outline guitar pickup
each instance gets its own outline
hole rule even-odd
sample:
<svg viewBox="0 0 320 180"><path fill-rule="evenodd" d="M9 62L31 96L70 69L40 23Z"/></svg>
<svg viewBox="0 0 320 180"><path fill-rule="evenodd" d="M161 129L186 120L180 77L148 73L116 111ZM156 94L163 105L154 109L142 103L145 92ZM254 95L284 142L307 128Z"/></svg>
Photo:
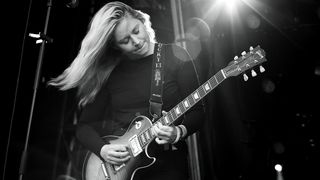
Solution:
<svg viewBox="0 0 320 180"><path fill-rule="evenodd" d="M132 153L133 156L135 157L141 153L142 152L142 148L139 142L137 135L133 135L135 136L132 136L129 140L130 149Z"/></svg>

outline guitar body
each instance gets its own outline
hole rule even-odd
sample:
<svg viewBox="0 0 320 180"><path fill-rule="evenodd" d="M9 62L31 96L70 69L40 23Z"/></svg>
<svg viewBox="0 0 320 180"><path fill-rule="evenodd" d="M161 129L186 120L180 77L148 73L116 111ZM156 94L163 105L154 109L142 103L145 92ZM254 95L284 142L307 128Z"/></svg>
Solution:
<svg viewBox="0 0 320 180"><path fill-rule="evenodd" d="M151 166L155 162L155 158L149 156L147 151L148 147L147 145L143 152L139 153L140 154L134 156L130 150L131 157L129 161L124 164L120 166L114 166L105 162L101 161L101 159L93 153L88 151L86 155L82 169L82 180L107 180L105 179L113 180L133 180L136 172L141 169ZM143 116L138 116L132 121L128 129L124 135L119 137L120 136L106 136L102 138L111 144L121 144L129 146L131 139L152 126L151 121L147 117Z"/></svg>

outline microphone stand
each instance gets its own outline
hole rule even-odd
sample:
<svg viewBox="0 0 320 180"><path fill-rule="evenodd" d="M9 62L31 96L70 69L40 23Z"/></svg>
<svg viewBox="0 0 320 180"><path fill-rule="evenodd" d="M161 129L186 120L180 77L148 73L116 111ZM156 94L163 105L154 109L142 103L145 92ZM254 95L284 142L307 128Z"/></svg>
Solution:
<svg viewBox="0 0 320 180"><path fill-rule="evenodd" d="M43 56L45 48L45 44L48 42L52 42L52 39L47 36L47 31L51 10L52 4L52 0L48 0L47 3L47 12L46 16L44 29L43 33L39 33L39 40L37 40L37 43L40 39L42 42L38 57L38 62L35 76L34 85L33 89L34 88L32 101L29 119L28 127L27 132L24 149L22 153L19 171L19 180L22 180L25 170L26 163L27 159L28 146L29 140L30 130L33 117L33 114L35 102L39 80L41 69L42 64L43 60Z"/></svg>

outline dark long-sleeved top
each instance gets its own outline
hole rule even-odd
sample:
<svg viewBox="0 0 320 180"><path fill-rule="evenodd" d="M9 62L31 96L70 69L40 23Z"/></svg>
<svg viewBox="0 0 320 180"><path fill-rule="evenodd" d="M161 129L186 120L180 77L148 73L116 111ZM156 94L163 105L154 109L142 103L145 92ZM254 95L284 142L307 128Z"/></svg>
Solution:
<svg viewBox="0 0 320 180"><path fill-rule="evenodd" d="M108 80L101 89L93 102L86 105L82 110L76 134L79 141L88 149L100 157L100 150L105 143L101 137L110 134L121 135L120 130L126 130L133 119L138 114L144 115L150 117L149 112L149 104L151 84L153 55L135 60L122 60L112 72ZM196 73L190 57L184 49L176 45L168 44L162 46L161 56L164 56L164 73L163 96L163 110L168 111L193 92L199 85ZM203 118L203 108L201 103L199 102L186 112L185 117L181 117L173 124L183 124L187 130L187 136L197 131L202 124Z"/></svg>

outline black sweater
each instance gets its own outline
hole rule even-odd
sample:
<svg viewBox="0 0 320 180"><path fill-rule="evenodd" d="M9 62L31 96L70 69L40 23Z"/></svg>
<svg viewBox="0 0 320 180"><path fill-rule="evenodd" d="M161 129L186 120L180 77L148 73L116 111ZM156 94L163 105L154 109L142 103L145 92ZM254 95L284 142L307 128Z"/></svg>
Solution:
<svg viewBox="0 0 320 180"><path fill-rule="evenodd" d="M121 130L126 130L133 118L138 114L149 116L149 105L152 69L152 59L153 55L148 56L137 60L122 60L118 66L112 72L108 80L99 92L93 102L85 106L82 111L77 129L77 138L86 148L100 157L100 150L105 143L101 137L110 134L121 135ZM161 55L164 56L164 78L165 82L163 85L163 110L168 111L193 92L199 85L193 64L190 57L184 49L175 45L163 45ZM185 113L185 119L181 118L177 120L174 124L183 124L187 129L189 135L197 131L202 124L203 118L203 110L201 102L199 102Z"/></svg>

